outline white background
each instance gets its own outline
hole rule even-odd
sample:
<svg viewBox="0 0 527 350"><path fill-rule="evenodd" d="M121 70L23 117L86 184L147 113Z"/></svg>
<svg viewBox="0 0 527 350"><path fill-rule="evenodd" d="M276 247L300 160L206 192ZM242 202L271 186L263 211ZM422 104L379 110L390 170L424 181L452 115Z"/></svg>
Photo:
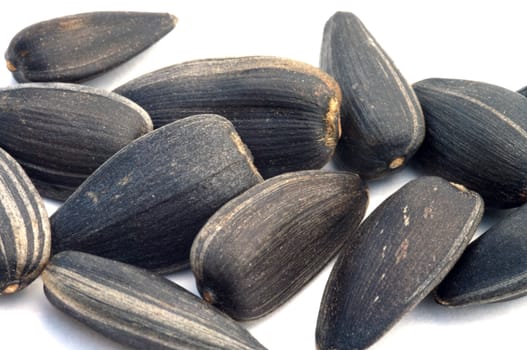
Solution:
<svg viewBox="0 0 527 350"><path fill-rule="evenodd" d="M526 36L527 6L520 1L436 1L432 2L384 1L319 1L311 3L287 1L236 2L222 1L163 1L144 0L140 2L84 1L77 2L23 1L5 3L0 14L0 47L6 49L11 38L22 28L36 22L64 15L97 10L126 10L174 13L180 20L174 31L145 53L111 72L88 83L103 88L112 89L139 75L164 66L198 58L245 55L272 55L294 58L317 66L323 26L326 20L337 10L351 11L358 15L411 83L430 77L450 77L484 81L516 90L527 84L527 40ZM459 309L449 309L435 304L431 298L427 298L403 319L372 348L377 350L390 349L526 349L527 298L497 304ZM18 295L0 297L0 349L123 349L117 345L58 312L48 303L43 294L41 280L37 281ZM300 349L315 350L314 333L320 299L330 270L330 266L287 304L264 319L244 324L270 350ZM410 169L396 175L370 184L370 212L387 196L415 175ZM195 292L194 280L188 271L169 276L172 280ZM0 86L15 84L7 70L2 68L0 72ZM478 232L487 228L502 213L489 213ZM46 201L50 215L56 209L57 204Z"/></svg>

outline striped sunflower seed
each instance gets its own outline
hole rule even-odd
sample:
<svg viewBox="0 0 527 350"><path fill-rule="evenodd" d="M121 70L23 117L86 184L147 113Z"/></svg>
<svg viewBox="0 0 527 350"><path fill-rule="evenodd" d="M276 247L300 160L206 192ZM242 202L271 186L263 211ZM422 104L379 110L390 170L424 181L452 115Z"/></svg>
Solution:
<svg viewBox="0 0 527 350"><path fill-rule="evenodd" d="M51 245L49 220L42 200L20 165L6 152L0 149L0 294L11 294L26 287L40 274L49 258Z"/></svg>
<svg viewBox="0 0 527 350"><path fill-rule="evenodd" d="M83 253L68 251L55 255L42 274L45 294L50 302L59 309L82 323L119 343L141 350L146 349L210 350L214 349L235 350L264 350L266 349L241 326L197 297L170 281L146 271L118 262Z"/></svg>

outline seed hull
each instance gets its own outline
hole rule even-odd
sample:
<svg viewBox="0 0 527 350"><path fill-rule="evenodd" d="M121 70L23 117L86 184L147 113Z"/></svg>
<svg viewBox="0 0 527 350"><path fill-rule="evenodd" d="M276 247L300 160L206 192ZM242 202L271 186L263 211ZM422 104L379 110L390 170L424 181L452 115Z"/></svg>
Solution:
<svg viewBox="0 0 527 350"><path fill-rule="evenodd" d="M136 349L177 349L185 350L206 349L265 350L245 329L192 294L170 281L146 271L121 263L83 253L69 251L55 255L43 274L44 288L48 300L57 308L104 335L120 343Z"/></svg>
<svg viewBox="0 0 527 350"><path fill-rule="evenodd" d="M114 259L158 271L168 272L187 266L192 240L208 218L226 202L262 180L252 163L250 154L239 138L230 122L220 116L202 115L188 118L175 122L137 139L108 160L77 190L51 218L53 237L53 251L78 250Z"/></svg>
<svg viewBox="0 0 527 350"><path fill-rule="evenodd" d="M109 70L133 57L152 45L173 29L177 20L173 15L160 13L120 12L91 12L56 18L37 23L22 30L12 39L5 55L8 68L18 82L80 82L94 77Z"/></svg>
<svg viewBox="0 0 527 350"><path fill-rule="evenodd" d="M245 320L261 317L283 304L313 278L337 252L345 241L351 239L366 210L368 199L366 187L358 175L344 172L327 172L314 170L289 173L269 179L245 192L227 203L209 219L196 238L191 251L191 264L200 292L207 301L236 319Z"/></svg>
<svg viewBox="0 0 527 350"><path fill-rule="evenodd" d="M0 294L11 294L24 288L37 278L50 257L51 240L49 220L43 202L38 193L20 165L9 155L0 148Z"/></svg>
<svg viewBox="0 0 527 350"><path fill-rule="evenodd" d="M436 301L447 306L463 306L488 303L509 300L527 294L527 239L525 235L525 227L527 227L527 206L524 205L497 223L475 241L470 244L452 270L438 287L435 294Z"/></svg>
<svg viewBox="0 0 527 350"><path fill-rule="evenodd" d="M148 111L156 128L193 114L217 113L230 120L254 156L256 166L265 178L291 171L322 168L332 155L340 135L340 120L339 116L341 93L337 83L325 73L307 64L282 58L253 56L191 61L161 69L133 80L118 88L116 92L136 102Z"/></svg>
<svg viewBox="0 0 527 350"><path fill-rule="evenodd" d="M426 172L461 184L481 194L487 206L498 208L508 208L518 206L527 201L527 118L527 99L518 93L493 85L472 81L449 79L427 79L413 85L421 103L426 117L427 136L417 155L418 162Z"/></svg>
<svg viewBox="0 0 527 350"><path fill-rule="evenodd" d="M71 84L59 83L28 83L0 90L0 146L10 153L23 167L42 195L53 199L64 200L92 173L107 159L130 142L152 130L152 121L146 112L136 104L119 95L94 88Z"/></svg>
<svg viewBox="0 0 527 350"><path fill-rule="evenodd" d="M423 177L410 182L383 202L358 228L357 239L349 242L344 246L334 266L326 287L320 308L316 334L317 343L320 349L364 349L370 346L386 332L407 312L417 305L440 282L455 263L472 237L483 214L483 202L477 193L455 187L445 180L435 177Z"/></svg>
<svg viewBox="0 0 527 350"><path fill-rule="evenodd" d="M415 153L424 139L424 118L418 101L413 90L384 51L359 19L353 13L337 12L327 22L324 29L320 60L321 68L336 79L342 90L342 136L336 149L336 159L339 166L357 172L364 178L370 179L385 176L394 171L401 169Z"/></svg>

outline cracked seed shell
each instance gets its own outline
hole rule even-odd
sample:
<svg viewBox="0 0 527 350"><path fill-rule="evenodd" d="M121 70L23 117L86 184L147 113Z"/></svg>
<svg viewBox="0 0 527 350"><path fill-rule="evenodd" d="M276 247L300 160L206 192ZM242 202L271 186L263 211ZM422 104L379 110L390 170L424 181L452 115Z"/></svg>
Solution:
<svg viewBox="0 0 527 350"><path fill-rule="evenodd" d="M135 349L147 349L210 350L214 349L235 350L266 350L263 346L244 328L194 295L166 279L149 272L129 265L79 252L66 251L54 256L42 274L45 294L53 305L68 315L115 341Z"/></svg>
<svg viewBox="0 0 527 350"><path fill-rule="evenodd" d="M90 79L113 68L135 56L152 45L172 30L178 19L172 15L164 13L118 12L90 12L56 18L32 25L19 32L11 41L5 55L7 68L18 82L78 82Z"/></svg>
<svg viewBox="0 0 527 350"><path fill-rule="evenodd" d="M52 251L56 253L65 250L77 250L164 272L169 272L187 266L192 241L209 217L225 203L262 180L254 165L249 151L241 141L232 124L224 118L216 115L201 115L183 119L167 125L136 140L121 150L109 159L76 190L51 218L53 240Z"/></svg>
<svg viewBox="0 0 527 350"><path fill-rule="evenodd" d="M143 109L131 101L116 94L91 87L61 83L28 83L0 89L0 146L12 155L22 166L41 194L46 197L58 200L64 200L91 174L112 155L135 139L151 131L153 127L151 119Z"/></svg>
<svg viewBox="0 0 527 350"><path fill-rule="evenodd" d="M467 246L481 219L483 212L483 201L477 193L469 191L462 186L450 183L438 177L422 177L408 183L382 203L359 227L355 237L344 245L328 280L320 308L316 333L317 344L320 350L364 349L370 346L386 332L406 313L418 304L443 279Z"/></svg>
<svg viewBox="0 0 527 350"><path fill-rule="evenodd" d="M24 288L36 278L44 268L50 256L51 238L49 220L42 199L20 165L8 154L0 148L0 294L11 294Z"/></svg>
<svg viewBox="0 0 527 350"><path fill-rule="evenodd" d="M257 185L227 203L210 218L194 241L191 252L191 264L199 290L204 299L236 319L245 320L261 317L269 313L287 301L315 276L337 252L345 241L353 235L365 212L368 200L367 188L357 174L343 172L329 172L313 170L296 172L276 176Z"/></svg>
<svg viewBox="0 0 527 350"><path fill-rule="evenodd" d="M497 86L479 82L451 79L428 79L416 83L414 87L422 106L426 120L427 135L416 157L422 168L429 174L440 176L465 186L470 189L478 192L484 198L486 206L498 208L507 208L519 206L527 201L527 117L527 98L515 92Z"/></svg>
<svg viewBox="0 0 527 350"><path fill-rule="evenodd" d="M114 91L140 104L151 116L156 128L175 120L195 114L208 113L217 113L229 119L253 154L256 166L265 178L292 171L320 168L326 164L332 155L340 135L340 125L339 116L341 93L337 83L324 72L308 64L283 58L254 56L198 60L170 66L142 76L127 83Z"/></svg>
<svg viewBox="0 0 527 350"><path fill-rule="evenodd" d="M438 287L435 294L435 298L438 303L448 306L464 306L510 300L527 294L527 205L523 205L493 226L481 236L469 245L452 270Z"/></svg>
<svg viewBox="0 0 527 350"><path fill-rule="evenodd" d="M425 133L423 113L413 90L395 66L392 61L376 41L357 16L347 12L337 12L327 22L324 29L320 60L320 67L336 79L342 89L342 105L341 112L342 136L337 146L335 159L338 165L356 172L364 178L370 179L385 176L405 165L421 145Z"/></svg>

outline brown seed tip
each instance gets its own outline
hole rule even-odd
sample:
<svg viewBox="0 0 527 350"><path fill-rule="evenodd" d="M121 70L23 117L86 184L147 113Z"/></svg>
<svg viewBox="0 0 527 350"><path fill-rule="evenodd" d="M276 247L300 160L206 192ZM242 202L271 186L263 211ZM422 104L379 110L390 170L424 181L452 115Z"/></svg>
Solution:
<svg viewBox="0 0 527 350"><path fill-rule="evenodd" d="M12 72L16 72L17 68L15 67L11 61L7 60L6 63L7 69Z"/></svg>
<svg viewBox="0 0 527 350"><path fill-rule="evenodd" d="M176 26L178 22L178 19L175 15L169 14L173 22L173 25Z"/></svg>
<svg viewBox="0 0 527 350"><path fill-rule="evenodd" d="M439 304L445 306L452 306L451 303L447 301L442 299L436 294L435 293L434 300Z"/></svg>
<svg viewBox="0 0 527 350"><path fill-rule="evenodd" d="M468 192L468 189L464 186L463 185L452 182L450 182L451 185L457 189L462 192Z"/></svg>
<svg viewBox="0 0 527 350"><path fill-rule="evenodd" d="M3 290L1 294L10 294L14 293L19 289L20 285L17 283L16 283L8 286Z"/></svg>
<svg viewBox="0 0 527 350"><path fill-rule="evenodd" d="M209 290L205 290L204 292L203 290L202 296L205 301L210 304L213 304L215 301L214 293L213 292Z"/></svg>
<svg viewBox="0 0 527 350"><path fill-rule="evenodd" d="M339 109L340 105L339 100L335 97L331 97L328 104L328 109L326 115L326 134L324 140L324 142L328 147L333 148L335 147L341 135L341 127L339 115Z"/></svg>
<svg viewBox="0 0 527 350"><path fill-rule="evenodd" d="M391 169L395 169L399 167L404 164L405 158L403 157L398 157L394 159L393 159L389 165L390 170Z"/></svg>

